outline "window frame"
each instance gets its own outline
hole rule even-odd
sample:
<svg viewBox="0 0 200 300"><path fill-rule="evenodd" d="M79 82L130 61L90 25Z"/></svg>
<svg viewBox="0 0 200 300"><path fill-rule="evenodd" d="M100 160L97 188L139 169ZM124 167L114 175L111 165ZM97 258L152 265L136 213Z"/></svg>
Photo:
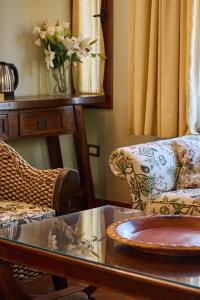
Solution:
<svg viewBox="0 0 200 300"><path fill-rule="evenodd" d="M102 23L102 29L104 38L105 48L105 53L107 58L105 61L105 65L104 80L103 85L105 94L104 97L105 98L103 103L98 103L98 94L97 97L97 103L93 104L84 103L84 99L83 102L83 106L85 106L93 108L97 108L112 109L113 107L113 0L102 0L102 5L101 12L105 17L104 16L104 21ZM73 10L73 0L71 0L71 13ZM101 98L102 100L102 96L101 94ZM72 17L72 12L71 15Z"/></svg>

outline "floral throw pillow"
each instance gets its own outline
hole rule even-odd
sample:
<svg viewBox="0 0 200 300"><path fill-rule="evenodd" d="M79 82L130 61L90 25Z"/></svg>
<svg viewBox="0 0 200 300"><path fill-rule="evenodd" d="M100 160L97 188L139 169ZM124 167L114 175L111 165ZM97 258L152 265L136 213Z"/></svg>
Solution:
<svg viewBox="0 0 200 300"><path fill-rule="evenodd" d="M194 188L200 187L200 140L192 140L182 139L184 140L175 141L173 142L173 146L176 153L180 162L181 166L180 172L177 185L177 189Z"/></svg>

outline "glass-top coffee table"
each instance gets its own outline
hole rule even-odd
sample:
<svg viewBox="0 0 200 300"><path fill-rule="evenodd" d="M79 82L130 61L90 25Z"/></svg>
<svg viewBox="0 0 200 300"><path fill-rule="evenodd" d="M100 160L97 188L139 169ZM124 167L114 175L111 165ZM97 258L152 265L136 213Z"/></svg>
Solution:
<svg viewBox="0 0 200 300"><path fill-rule="evenodd" d="M200 256L180 257L174 257L143 253L135 250L128 246L119 243L109 238L106 234L107 227L114 222L134 217L137 218L143 215L143 212L125 208L110 206L106 206L97 208L29 224L0 230L0 255L1 259L0 280L0 298L4 299L2 295L3 291L8 290L11 283L14 296L8 299L31 299L27 296L19 292L17 283L13 284L13 279L9 281L3 271L5 265L3 261L19 263L36 268L42 271L51 273L63 277L72 277L83 280L95 286L107 287L123 293L131 295L137 299L171 299L191 300L200 299Z"/></svg>

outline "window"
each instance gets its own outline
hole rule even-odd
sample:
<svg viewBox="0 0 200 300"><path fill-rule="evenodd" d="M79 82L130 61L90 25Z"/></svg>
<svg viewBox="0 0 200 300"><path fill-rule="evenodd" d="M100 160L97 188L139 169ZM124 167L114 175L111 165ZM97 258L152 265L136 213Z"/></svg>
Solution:
<svg viewBox="0 0 200 300"><path fill-rule="evenodd" d="M83 2L78 2L81 0L72 0L72 25L74 34L78 34L82 33L86 36L96 36L101 40L103 31L104 46L105 48L105 54L107 58L105 61L105 69L104 64L91 62L88 66L84 65L79 65L77 71L75 71L74 81L76 86L76 90L79 90L79 93L88 93L85 91L92 93L93 90L101 91L100 94L104 91L105 99L104 103L91 105L85 104L85 105L94 107L99 108L112 108L113 100L113 32L113 0L104 0L100 1L96 0L96 4L93 0L86 0ZM89 17L91 13L94 18L100 18L101 22L102 32L98 22L96 26L91 27L94 19ZM92 74L93 78L95 78L95 74L99 74L96 77L96 88L92 86L95 85L95 80L92 83L91 77L91 70L95 73ZM99 68L99 73L95 72L95 68ZM98 48L104 50L104 48L101 48L102 44ZM91 69L88 72L88 68L91 68ZM78 17L80 20L76 21ZM85 20L88 20L88 25L87 23ZM101 5L101 8L97 7ZM88 5L88 8L85 6Z"/></svg>

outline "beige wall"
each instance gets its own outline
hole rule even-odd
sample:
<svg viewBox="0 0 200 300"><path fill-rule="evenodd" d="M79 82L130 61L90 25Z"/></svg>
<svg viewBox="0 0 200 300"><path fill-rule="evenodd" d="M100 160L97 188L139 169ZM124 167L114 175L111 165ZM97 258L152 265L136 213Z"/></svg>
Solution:
<svg viewBox="0 0 200 300"><path fill-rule="evenodd" d="M69 20L70 14L69 0L61 0L57 1L53 0L1 0L0 3L0 23L1 27L0 34L0 59L9 62L13 62L18 68L20 79L19 85L16 91L16 95L22 95L45 94L47 90L46 83L46 74L41 53L34 45L32 32L34 27L45 20L59 19L60 20ZM59 5L57 5L58 1Z"/></svg>
<svg viewBox="0 0 200 300"><path fill-rule="evenodd" d="M86 115L86 119L88 138L89 143L94 144L100 144L101 158L92 157L91 160L96 197L123 202L130 202L130 194L126 182L113 175L109 169L108 164L108 159L110 154L115 148L134 144L149 141L151 137L137 137L128 135L128 88L127 84L128 80L128 34L128 0L114 0L114 82L113 110L87 110Z"/></svg>
<svg viewBox="0 0 200 300"><path fill-rule="evenodd" d="M114 106L113 110L99 110L87 109L85 113L88 141L90 143L100 145L101 150L101 154L100 158L91 157L91 164L95 189L95 193L97 197L118 201L130 202L130 194L126 182L119 179L112 175L108 167L108 158L112 150L118 147L142 142L150 138L129 136L128 133L127 89L127 70L128 66L127 55L127 48L128 39L127 35L128 9L128 0L114 0ZM31 34L33 26L43 19L69 19L69 0L61 0L1 0L0 15L0 39L1 43L0 52L0 60L11 62L15 64L19 70L20 82L15 95L26 95L46 93L46 80L43 65L40 54L32 43L32 38ZM49 163L46 145L44 139L37 139L11 143L29 162L35 166L42 168L49 168ZM76 165L73 153L73 145L71 137L61 137L62 153L65 166L75 167Z"/></svg>
<svg viewBox="0 0 200 300"><path fill-rule="evenodd" d="M35 26L45 20L52 20L56 19L61 20L70 20L70 0L15 0L0 0L0 61L13 62L19 70L19 84L15 94L18 95L25 95L46 94L48 86L47 85L48 80L46 70L44 64L42 55L38 48L34 46L32 33L34 26ZM23 155L23 157L35 166L42 168L49 168L49 161L47 153L47 148L44 139L35 139L33 140L20 141L9 143L12 145ZM73 151L72 142L70 137L65 138L61 137L64 164L71 166L75 165L72 153Z"/></svg>

